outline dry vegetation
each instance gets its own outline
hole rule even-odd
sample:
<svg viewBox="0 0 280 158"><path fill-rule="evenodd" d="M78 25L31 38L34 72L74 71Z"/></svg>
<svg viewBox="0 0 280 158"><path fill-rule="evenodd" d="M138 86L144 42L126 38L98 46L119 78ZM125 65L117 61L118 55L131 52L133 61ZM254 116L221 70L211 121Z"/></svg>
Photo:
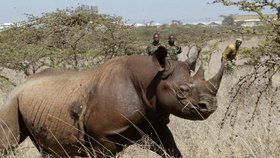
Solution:
<svg viewBox="0 0 280 158"><path fill-rule="evenodd" d="M136 28L123 25L121 18L105 15L99 15L87 10L76 10L72 11L59 11L44 15L40 18L31 16L30 21L21 27L16 27L0 33L0 106L2 105L9 92L29 75L39 71L45 67L62 67L68 69L82 69L95 66L97 64L115 56L137 54L143 53L154 32L160 32L164 40L170 33L175 34L183 46L183 53L179 55L179 59L184 60L193 46L203 47L200 59L205 64L207 78L216 73L220 63L221 53L228 44L234 42L235 37L242 36L244 40L237 61L237 66L230 72L224 74L218 94L218 110L205 121L193 121L185 120L172 116L169 126L184 157L196 158L237 157L235 158L254 157L274 158L280 156L280 121L279 117L280 109L280 75L279 71L280 63L279 28L280 12L276 23L269 21L273 27L262 26L251 28L245 28L238 26L224 26L209 28L210 27L175 24L168 26L155 27L149 26ZM152 141L144 136L144 138L117 155L117 157L125 158L160 157L149 150ZM26 141L5 157L41 157L39 153L30 140ZM236 5L242 10L256 11L260 17L262 8L258 9L253 2L246 1L234 2L219 0L213 2L228 5ZM279 4L269 0L258 6L271 6L272 9L279 8Z"/></svg>
<svg viewBox="0 0 280 158"><path fill-rule="evenodd" d="M243 83L245 77L256 71L254 66L244 65L244 60L239 57L238 64L231 74L224 74L222 82L218 94L218 98L219 108L211 117L203 121L193 121L185 120L172 116L169 126L173 133L179 148L185 157L214 157L241 157L278 157L280 154L280 138L278 137L280 132L280 120L278 118L280 110L280 104L279 100L280 96L279 85L280 78L279 74L274 75L271 82L272 87L266 87L266 80L260 80L250 83ZM152 157L160 157L149 150L151 141L145 137L137 144L129 147L117 156L124 158L133 157L137 158ZM206 77L210 77L217 70L216 67L219 67L219 61L222 51L227 44L235 41L231 37L230 39L220 42L216 51L213 53L206 72ZM23 144L7 157L40 157L39 153L30 140L26 140ZM1 101L2 103L6 95L13 87L7 80L1 79ZM246 39L243 43L242 47L253 47L257 45L260 40L254 37ZM15 73L11 73L11 79L17 80L21 76ZM216 41L212 41L208 43L211 46ZM203 49L206 53L209 47L205 47ZM261 95L259 89L263 90L266 88ZM241 88L237 86L242 84ZM252 82L252 79L247 80ZM185 55L179 55L182 57Z"/></svg>

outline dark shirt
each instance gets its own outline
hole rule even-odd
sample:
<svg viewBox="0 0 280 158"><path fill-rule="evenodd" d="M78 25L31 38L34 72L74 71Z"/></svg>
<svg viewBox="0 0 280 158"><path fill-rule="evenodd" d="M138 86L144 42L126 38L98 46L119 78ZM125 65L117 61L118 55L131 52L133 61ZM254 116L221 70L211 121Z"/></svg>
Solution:
<svg viewBox="0 0 280 158"><path fill-rule="evenodd" d="M173 60L178 60L178 56L176 56L182 52L182 51L181 47L174 44L173 45L167 44L166 49L167 47L168 54L167 52L167 57L171 58Z"/></svg>
<svg viewBox="0 0 280 158"><path fill-rule="evenodd" d="M149 44L146 49L146 53L151 56L154 55L155 52L159 46L163 46L162 45L159 41L159 43L155 43L153 42Z"/></svg>

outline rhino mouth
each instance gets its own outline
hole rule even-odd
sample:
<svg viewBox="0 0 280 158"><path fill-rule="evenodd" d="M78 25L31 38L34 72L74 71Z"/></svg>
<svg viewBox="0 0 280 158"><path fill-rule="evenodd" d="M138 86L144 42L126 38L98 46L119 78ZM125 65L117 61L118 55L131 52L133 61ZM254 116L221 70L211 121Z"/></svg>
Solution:
<svg viewBox="0 0 280 158"><path fill-rule="evenodd" d="M179 103L180 104L182 108L182 112L188 112L190 109L191 111L195 110L194 107L194 106L191 102L190 100L184 99L185 100L180 100ZM191 110L192 108L193 110Z"/></svg>
<svg viewBox="0 0 280 158"><path fill-rule="evenodd" d="M179 102L182 108L182 112L186 112L191 111L193 113L211 113L208 108L209 102L205 101L201 101L197 104L193 104L190 100L186 99L182 100L179 101Z"/></svg>

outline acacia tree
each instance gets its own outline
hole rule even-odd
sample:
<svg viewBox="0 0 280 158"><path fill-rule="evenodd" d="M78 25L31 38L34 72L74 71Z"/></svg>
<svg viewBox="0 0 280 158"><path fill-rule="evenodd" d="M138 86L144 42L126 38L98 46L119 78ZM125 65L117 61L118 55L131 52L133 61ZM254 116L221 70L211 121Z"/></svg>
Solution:
<svg viewBox="0 0 280 158"><path fill-rule="evenodd" d="M277 42L280 43L280 5L279 1L271 0L239 0L235 1L227 0L215 0L211 3L221 3L226 6L235 6L239 7L240 10L250 12L256 13L262 21L269 23L273 28L276 33ZM267 16L264 14L264 10L268 8L276 12L276 19L272 16Z"/></svg>
<svg viewBox="0 0 280 158"><path fill-rule="evenodd" d="M98 56L108 56L108 58L116 55L133 53L130 31L129 27L125 26L119 17L98 14L95 10L91 10L91 7L79 7L76 9L72 9L58 10L51 13L44 13L40 16L27 15L29 20L6 30L0 32L0 66L24 72L26 76L35 73L43 67L65 67L69 68L80 69L86 66L91 66L95 64L94 58Z"/></svg>
<svg viewBox="0 0 280 158"><path fill-rule="evenodd" d="M20 71L22 71L27 75L37 70L37 68L41 66L41 62L39 62L41 58L45 57L51 53L46 49L47 48L40 45L38 45L39 41L39 39L43 37L40 35L40 31L33 29L35 28L23 27L15 27L8 30L1 32L0 37L0 48L1 46L0 52L1 50L0 57L0 63L1 67L4 67Z"/></svg>
<svg viewBox="0 0 280 158"><path fill-rule="evenodd" d="M225 25L229 25L227 26L231 25L234 25L234 20L233 15L225 16L226 15L221 15L219 16L224 18L223 19L222 24Z"/></svg>
<svg viewBox="0 0 280 158"><path fill-rule="evenodd" d="M109 59L115 56L126 55L134 54L138 54L140 50L136 48L137 44L136 43L135 36L133 35L132 26L128 26L123 22L121 17L105 15L104 14L101 18L102 24L97 27L96 30L96 41L99 45L102 51L102 54L105 60Z"/></svg>
<svg viewBox="0 0 280 158"><path fill-rule="evenodd" d="M86 49L85 47L80 47L82 41L85 36L90 34L90 29L95 26L89 23L89 21L93 21L93 19L97 19L98 15L95 12L85 11L58 10L52 13L45 13L40 17L28 15L29 20L14 27L1 32L0 36L1 44L0 42L1 52L0 54L1 58L1 66L19 71L23 71L27 76L36 72L43 66L52 67L56 67L62 64L67 65L73 65L75 68L78 64L78 55L84 53Z"/></svg>
<svg viewBox="0 0 280 158"><path fill-rule="evenodd" d="M64 65L72 66L76 69L82 66L86 55L90 54L94 57L98 52L98 47L95 41L95 30L101 22L100 17L102 16L97 14L95 10L90 10L79 7L78 9L74 10L58 10L54 12L45 14L41 17L36 17L30 16L28 24L34 26L39 30L43 31L45 37L42 42L49 48L54 51L53 52L52 56L49 56L53 67L61 65L66 66Z"/></svg>

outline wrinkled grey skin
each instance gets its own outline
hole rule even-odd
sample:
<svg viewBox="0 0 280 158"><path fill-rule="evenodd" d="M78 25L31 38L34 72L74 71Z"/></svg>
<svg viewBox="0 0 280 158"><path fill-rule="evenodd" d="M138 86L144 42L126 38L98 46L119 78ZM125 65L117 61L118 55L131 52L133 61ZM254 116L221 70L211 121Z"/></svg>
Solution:
<svg viewBox="0 0 280 158"><path fill-rule="evenodd" d="M159 47L154 56L124 56L113 59L105 63L96 69L78 72L49 69L33 75L25 82L14 90L4 106L0 110L0 149L9 149L22 142L28 135L40 151L63 157L74 156L86 156L90 155L100 157L113 156L125 147L146 134L158 144L150 148L164 157L162 150L157 150L157 146L163 146L167 153L175 157L183 157L177 147L170 130L167 126L170 114L183 118L193 120L203 120L208 118L217 108L216 96L223 73L223 63L217 74L209 80L204 80L204 73L201 67L193 77L190 74L189 61L182 62L169 60L165 60L167 51L164 47Z"/></svg>

